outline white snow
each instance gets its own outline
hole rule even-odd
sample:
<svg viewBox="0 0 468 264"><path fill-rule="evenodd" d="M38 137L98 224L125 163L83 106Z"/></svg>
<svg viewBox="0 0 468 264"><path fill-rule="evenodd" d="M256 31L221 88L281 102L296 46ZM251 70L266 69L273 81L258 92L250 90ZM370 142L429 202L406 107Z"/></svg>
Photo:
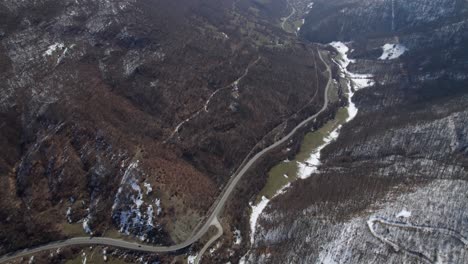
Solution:
<svg viewBox="0 0 468 264"><path fill-rule="evenodd" d="M344 64L343 67L346 67L350 64L348 63L355 62L350 60L349 59L347 56L349 49L343 42L335 41L337 42L331 42L330 45L334 47L342 56L342 60Z"/></svg>
<svg viewBox="0 0 468 264"><path fill-rule="evenodd" d="M197 255L191 256L193 255L189 255L187 259L187 263L190 264L194 264L196 259Z"/></svg>
<svg viewBox="0 0 468 264"><path fill-rule="evenodd" d="M56 43L54 44L49 46L47 50L43 53L43 56L50 56L58 49L63 49L65 47L63 43Z"/></svg>
<svg viewBox="0 0 468 264"><path fill-rule="evenodd" d="M351 84L351 82L355 90L357 90L374 85L373 76L369 74L357 74L349 72L347 68L350 64L356 62L348 58L347 53L349 52L349 48L342 42L333 42L329 44L334 47L341 55L337 63L340 67L342 71L342 76L350 81L348 84L348 108L347 106L348 116L346 122L351 121L358 114L358 109L352 101L352 98L354 94ZM320 160L321 152L325 147L338 138L341 125L334 130L324 139L324 143L317 148L304 163L298 163L299 170L298 171L298 178L305 179L318 172L318 167L321 163Z"/></svg>
<svg viewBox="0 0 468 264"><path fill-rule="evenodd" d="M152 205L148 205L147 210L147 217L148 221L147 221L149 226L154 226L153 223L153 218L154 212L153 207Z"/></svg>
<svg viewBox="0 0 468 264"><path fill-rule="evenodd" d="M353 73L348 71L347 68L351 63L355 63L355 60L349 59L347 55L350 49L344 43L340 42L333 42L329 44L332 46L340 53L341 57L339 59L337 64L341 67L342 71L345 76L341 77L346 77L352 81L353 87L356 91L357 90L368 87L373 86L375 83L371 74L359 74Z"/></svg>
<svg viewBox="0 0 468 264"><path fill-rule="evenodd" d="M384 44L386 45L382 46L383 54L377 59L382 60L391 60L399 58L402 55L408 50L406 47L401 44Z"/></svg>
<svg viewBox="0 0 468 264"><path fill-rule="evenodd" d="M334 130L326 137L324 139L324 143L315 149L315 150L305 162L303 163L298 162L298 168L299 166L298 174L297 176L301 179L305 179L309 177L314 173L318 173L318 166L322 163L320 162L321 150L322 150L333 141L338 138L339 134L339 129L342 127L340 126Z"/></svg>
<svg viewBox="0 0 468 264"><path fill-rule="evenodd" d="M376 207L381 209L372 209L343 223L334 224L333 228L327 227L327 231L319 232L320 236L313 232L312 240L316 236L325 237L332 240L320 246L320 251L318 259L315 254L311 254L310 263L320 264L325 263L326 256L331 256L331 261L338 263L383 263L372 256L390 256L388 263L427 263L411 254L406 254L407 249L431 257L436 248L436 254L449 254L452 261L445 261L440 263L466 263L462 260L465 252L462 234L466 234L462 219L460 212L466 212L465 196L468 184L464 181L438 180L413 192L397 195L392 191L379 201L375 201ZM403 210L412 212L413 220L396 218L397 213ZM368 257L360 258L361 254L355 254L369 250L370 245L372 253ZM447 210L447 200L458 202L450 204L451 210ZM399 254L393 254L393 249L400 249ZM315 209L303 211L307 213L316 212ZM452 237L453 241L449 242L448 236ZM434 254L434 264L438 260ZM460 240L461 244L455 241ZM393 227L389 231L388 227ZM401 248L398 243L402 243Z"/></svg>
<svg viewBox="0 0 468 264"><path fill-rule="evenodd" d="M150 183L145 182L144 185L144 186L146 189L146 195L150 194L152 191L153 190Z"/></svg>
<svg viewBox="0 0 468 264"><path fill-rule="evenodd" d="M288 183L279 190L277 192L273 197L273 198L285 193L287 189L291 186L291 183Z"/></svg>
<svg viewBox="0 0 468 264"><path fill-rule="evenodd" d="M406 210L407 209L403 209L403 210L399 212L396 216L398 218L409 218L411 216L411 212Z"/></svg>
<svg viewBox="0 0 468 264"><path fill-rule="evenodd" d="M371 74L357 74L349 72L347 68L350 64L356 61L349 59L347 55L349 51L349 49L344 43L340 42L333 42L329 44L334 47L341 55L337 63L340 67L342 71L342 76L351 81L347 82L348 88L348 114L349 116L346 121L347 123L356 117L358 110L354 103L352 102L352 98L354 94L353 88L357 90L368 87L373 86L375 83Z"/></svg>
<svg viewBox="0 0 468 264"><path fill-rule="evenodd" d="M246 264L247 258L250 252L249 250L245 255L240 258L242 259L240 259L238 264Z"/></svg>
<svg viewBox="0 0 468 264"><path fill-rule="evenodd" d="M301 25L300 23L299 27L297 27L297 29L296 32L297 30L296 35L297 33L298 32L300 31L302 26L304 25L305 21L305 19L302 19L301 21Z"/></svg>
<svg viewBox="0 0 468 264"><path fill-rule="evenodd" d="M107 255L107 248L105 248L102 250L103 260L106 262L108 260Z"/></svg>
<svg viewBox="0 0 468 264"><path fill-rule="evenodd" d="M219 250L219 248L221 245L219 241L216 245L209 250L210 255L212 255L218 248Z"/></svg>
<svg viewBox="0 0 468 264"><path fill-rule="evenodd" d="M119 232L129 235L131 230L136 230L138 233L138 238L143 241L144 241L148 238L146 233L154 228L154 205L150 204L145 204L144 200L144 196L152 192L152 187L148 182L144 182L145 193L140 186L138 178L140 177L141 173L138 169L139 160L130 163L125 171L119 188L114 200L114 204L112 208L112 217L117 220L119 227L120 227ZM160 204L156 204L158 207L158 215L160 211Z"/></svg>
<svg viewBox="0 0 468 264"><path fill-rule="evenodd" d="M251 235L250 242L251 240L251 245L253 245L257 221L259 217L270 201L269 199L264 196L262 196L262 200L256 205L251 205L252 211L251 217L250 219ZM277 196L285 193L286 191L291 185L289 182L288 184L284 186L274 194L272 198L278 197Z"/></svg>
<svg viewBox="0 0 468 264"><path fill-rule="evenodd" d="M352 79L354 86L355 89L357 90L368 87L373 86L375 83L373 79L373 75L369 74L357 74L349 72L348 71L348 76Z"/></svg>
<svg viewBox="0 0 468 264"><path fill-rule="evenodd" d="M141 190L140 186L134 181L132 181L131 186L134 191L136 191L140 192Z"/></svg>
<svg viewBox="0 0 468 264"><path fill-rule="evenodd" d="M157 215L159 216L162 210L161 205L161 201L160 199L156 199L155 202L156 207L157 205Z"/></svg>
<svg viewBox="0 0 468 264"><path fill-rule="evenodd" d="M254 240L255 232L257 221L260 215L267 205L270 200L268 199L264 196L262 196L262 200L256 205L254 206L250 206L252 207L252 211L250 220L251 234L251 239L250 237L251 245L255 244L254 243Z"/></svg>
<svg viewBox="0 0 468 264"><path fill-rule="evenodd" d="M332 264L345 263L349 263L349 257L353 254L352 250L349 246L349 241L353 238L348 235L356 226L354 223L347 225L342 228L340 233L337 234L336 239L330 242L323 245L315 264Z"/></svg>
<svg viewBox="0 0 468 264"><path fill-rule="evenodd" d="M60 64L60 63L66 55L68 51L68 47L66 47L64 51L57 60L57 65Z"/></svg>
<svg viewBox="0 0 468 264"><path fill-rule="evenodd" d="M143 197L140 186L134 181L133 181L131 185L132 189L138 193L136 197L133 194L131 197L136 206L137 209L140 209L141 205L144 203L143 198Z"/></svg>
<svg viewBox="0 0 468 264"><path fill-rule="evenodd" d="M71 216L72 212L72 208L70 207L68 207L66 212L66 216L68 223L71 223L72 221Z"/></svg>
<svg viewBox="0 0 468 264"><path fill-rule="evenodd" d="M358 109L352 100L354 93L350 87L350 85L348 82L348 109L347 107L348 113L348 117L346 121L347 122L348 122L355 118L358 112Z"/></svg>
<svg viewBox="0 0 468 264"><path fill-rule="evenodd" d="M82 225L84 230L87 234L91 234L92 235L93 233L89 225L90 218L89 214L83 221L83 224Z"/></svg>
<svg viewBox="0 0 468 264"><path fill-rule="evenodd" d="M242 238L240 230L237 229L233 232L234 234L235 239L234 244L236 245L240 245L242 241Z"/></svg>
<svg viewBox="0 0 468 264"><path fill-rule="evenodd" d="M82 253L82 259L83 257L82 262L82 264L86 264L87 262L87 257L85 252Z"/></svg>
<svg viewBox="0 0 468 264"><path fill-rule="evenodd" d="M28 264L30 264L34 263L34 256L31 256L28 262Z"/></svg>

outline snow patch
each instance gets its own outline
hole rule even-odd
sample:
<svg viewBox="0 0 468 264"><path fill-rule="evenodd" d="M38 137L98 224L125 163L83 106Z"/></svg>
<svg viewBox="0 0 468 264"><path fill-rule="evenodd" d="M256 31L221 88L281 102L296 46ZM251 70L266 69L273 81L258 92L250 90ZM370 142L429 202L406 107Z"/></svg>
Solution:
<svg viewBox="0 0 468 264"><path fill-rule="evenodd" d="M357 74L349 72L347 68L350 64L356 61L349 59L347 55L349 51L349 49L344 43L340 42L333 42L329 44L334 47L340 54L337 62L335 61L340 67L342 72L341 76L346 79L349 80L347 84L348 88L348 117L346 122L348 122L355 118L358 112L358 109L352 101L352 97L354 96L354 90L357 90L368 87L373 86L375 83L371 74Z"/></svg>
<svg viewBox="0 0 468 264"><path fill-rule="evenodd" d="M155 204L157 208L157 213L158 217L160 215L162 210L161 205L161 201L160 199L156 199L155 202Z"/></svg>
<svg viewBox="0 0 468 264"><path fill-rule="evenodd" d="M348 88L348 108L347 106L348 113L348 117L346 120L346 122L348 122L352 120L357 116L358 110L358 109L352 100L353 95L354 97L354 93L352 90L349 83L347 84Z"/></svg>
<svg viewBox="0 0 468 264"><path fill-rule="evenodd" d="M334 130L328 136L324 138L324 143L315 149L315 150L304 163L302 163L298 162L298 166L299 168L298 173L298 177L301 179L305 179L309 177L314 173L318 173L318 167L321 163L320 159L321 153L321 149L322 151L325 147L338 138L341 125Z"/></svg>
<svg viewBox="0 0 468 264"><path fill-rule="evenodd" d="M108 260L107 253L107 248L105 248L102 250L103 260L106 262Z"/></svg>
<svg viewBox="0 0 468 264"><path fill-rule="evenodd" d="M46 56L50 56L56 51L58 50L56 49L62 49L66 46L62 43L56 43L54 44L49 46L48 48L43 54L44 58Z"/></svg>
<svg viewBox="0 0 468 264"><path fill-rule="evenodd" d="M187 259L187 263L190 264L194 264L197 257L197 255L189 255Z"/></svg>
<svg viewBox="0 0 468 264"><path fill-rule="evenodd" d="M150 183L145 182L144 185L144 186L146 189L146 195L150 194L152 191L153 190Z"/></svg>
<svg viewBox="0 0 468 264"><path fill-rule="evenodd" d="M242 241L241 231L237 229L233 232L235 240L234 243L236 245L240 245Z"/></svg>
<svg viewBox="0 0 468 264"><path fill-rule="evenodd" d="M249 252L247 252L246 255L245 255L239 260L239 264L246 264L246 257Z"/></svg>
<svg viewBox="0 0 468 264"><path fill-rule="evenodd" d="M399 212L396 216L398 218L409 218L411 216L411 212L406 210L407 209L403 209L403 210Z"/></svg>
<svg viewBox="0 0 468 264"><path fill-rule="evenodd" d="M90 215L88 213L88 216L83 220L83 224L82 224L84 231L88 234L92 235L93 233L90 227L89 223L91 219Z"/></svg>
<svg viewBox="0 0 468 264"><path fill-rule="evenodd" d="M383 54L377 59L382 60L391 60L399 58L402 55L408 50L406 47L401 44L384 44L386 45L382 46Z"/></svg>
<svg viewBox="0 0 468 264"><path fill-rule="evenodd" d="M347 56L349 49L343 42L335 41L336 42L331 42L330 45L336 49L342 56L342 60L345 65L342 65L347 67L351 61Z"/></svg>
<svg viewBox="0 0 468 264"><path fill-rule="evenodd" d="M252 211L251 217L250 219L251 235L250 239L251 243L251 245L253 245L257 221L259 217L270 201L270 199L269 199L264 196L262 196L262 200L256 205L251 205ZM284 186L274 194L272 198L278 197L277 196L285 193L286 191L291 185L289 182L288 184Z"/></svg>
<svg viewBox="0 0 468 264"><path fill-rule="evenodd" d="M154 214L153 206L152 205L148 205L147 210L147 217L148 215L147 224L150 226L154 226L153 223L153 217L152 217Z"/></svg>
<svg viewBox="0 0 468 264"><path fill-rule="evenodd" d="M112 209L112 217L119 227L119 232L128 235L131 233L135 235L142 241L148 241L149 237L148 236L157 226L154 222L154 204L146 204L144 201L144 196L152 192L152 188L150 184L146 182L142 183L146 189L145 193L140 186L138 179L142 174L138 168L139 161L131 162L125 171L119 188L114 200L114 203ZM160 203L156 203L158 216L161 210Z"/></svg>
<svg viewBox="0 0 468 264"><path fill-rule="evenodd" d="M352 85L355 90L357 90L368 87L372 86L376 83L373 79L373 75L369 74L359 74L353 73L348 71L347 68L351 63L355 63L355 60L349 59L348 56L349 48L344 43L340 42L333 42L329 44L336 49L340 53L340 57L337 63L340 67L342 71L342 77L350 79L353 85Z"/></svg>
<svg viewBox="0 0 468 264"><path fill-rule="evenodd" d="M82 260L82 264L86 264L87 262L87 257L84 251L82 254L83 259Z"/></svg>
<svg viewBox="0 0 468 264"><path fill-rule="evenodd" d="M268 199L264 196L262 196L262 200L256 205L255 206L251 206L252 210L250 221L251 233L251 239L250 237L251 245L255 244L254 243L254 240L255 232L257 221L260 215L267 205L270 200Z"/></svg>
<svg viewBox="0 0 468 264"><path fill-rule="evenodd" d="M210 255L212 255L218 248L219 250L219 248L221 245L219 241L214 247L209 250Z"/></svg>
<svg viewBox="0 0 468 264"><path fill-rule="evenodd" d="M310 2L312 3L307 4L307 10L305 12L306 15L308 15L313 7L314 3L315 2Z"/></svg>
<svg viewBox="0 0 468 264"><path fill-rule="evenodd" d="M72 213L72 208L70 207L68 207L66 213L67 222L70 223L72 223L71 215Z"/></svg>
<svg viewBox="0 0 468 264"><path fill-rule="evenodd" d="M348 71L348 75L351 79L354 85L354 89L357 90L368 87L372 86L376 83L375 82L373 79L373 75L369 74L357 74L349 72Z"/></svg>

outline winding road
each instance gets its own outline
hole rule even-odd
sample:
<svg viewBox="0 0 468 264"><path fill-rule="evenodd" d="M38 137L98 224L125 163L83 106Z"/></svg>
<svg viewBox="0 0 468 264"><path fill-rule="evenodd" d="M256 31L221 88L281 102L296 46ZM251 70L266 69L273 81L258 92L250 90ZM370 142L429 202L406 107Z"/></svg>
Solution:
<svg viewBox="0 0 468 264"><path fill-rule="evenodd" d="M190 246L204 236L212 224L220 229L220 225L218 219L225 205L241 179L253 165L267 153L272 150L278 147L292 138L296 132L307 125L328 108L328 93L332 83L332 72L329 65L325 61L322 56L321 52L317 50L320 59L327 68L328 77L328 81L324 90L324 104L320 111L309 117L300 123L288 134L268 147L259 152L254 156L233 175L219 197L215 202L210 214L207 218L205 222L198 231L194 232L194 235L185 241L179 244L171 246L154 246L125 241L120 239L116 239L103 237L77 237L59 241L52 242L38 247L29 248L8 254L0 257L0 264L16 258L40 252L46 250L50 250L68 246L99 245L111 246L121 248L138 251L154 253L159 253L176 251ZM216 235L212 240L210 244L220 236Z"/></svg>
<svg viewBox="0 0 468 264"><path fill-rule="evenodd" d="M292 10L290 14L286 17L281 18L282 21L281 26L281 27L284 31L288 32L290 32L285 29L285 24L296 12L296 11L295 7L290 4L289 0L287 2L288 6L291 6Z"/></svg>
<svg viewBox="0 0 468 264"><path fill-rule="evenodd" d="M218 232L208 241L198 254L194 262L194 264L199 264L203 256L203 255L213 243L223 235L223 229L217 218L215 218L215 220L213 224L217 228Z"/></svg>
<svg viewBox="0 0 468 264"><path fill-rule="evenodd" d="M468 248L468 239L456 231L448 228L444 228L428 226L424 225L415 225L408 223L394 221L390 221L380 217L371 217L367 222L368 227L372 235L384 243L389 245L397 252L404 252L415 257L420 259L427 263L434 263L431 259L422 253L408 249L393 242L383 236L378 234L375 232L374 225L375 223L379 223L383 225L406 229L411 229L418 230L429 233L432 232L438 232L455 238L464 244L465 248Z"/></svg>

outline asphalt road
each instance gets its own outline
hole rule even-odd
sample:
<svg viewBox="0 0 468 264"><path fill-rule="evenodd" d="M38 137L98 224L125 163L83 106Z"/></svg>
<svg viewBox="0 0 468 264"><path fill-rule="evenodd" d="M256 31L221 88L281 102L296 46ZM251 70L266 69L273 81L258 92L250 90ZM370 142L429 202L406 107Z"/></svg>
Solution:
<svg viewBox="0 0 468 264"><path fill-rule="evenodd" d="M123 240L103 237L77 237L59 241L52 242L44 245L15 252L5 255L0 258L0 263L42 251L55 249L68 246L87 245L101 245L110 246L132 250L154 253L159 253L176 251L187 247L199 240L202 236L206 234L210 226L217 222L217 218L222 211L227 201L240 180L253 165L257 161L264 155L292 138L295 133L317 117L320 114L328 108L328 92L332 82L332 75L330 67L324 60L319 50L318 52L321 61L326 65L329 78L325 89L324 104L320 111L306 119L299 124L288 134L276 142L261 151L251 158L231 179L216 202L216 205L207 219L204 225L189 239L179 244L167 247L146 245L133 242L128 242Z"/></svg>
<svg viewBox="0 0 468 264"><path fill-rule="evenodd" d="M219 219L215 218L213 224L217 229L218 231L204 246L200 251L197 256L194 262L196 264L202 263L201 262L201 258L202 260L203 255L213 243L223 235L223 230L222 226L218 220Z"/></svg>

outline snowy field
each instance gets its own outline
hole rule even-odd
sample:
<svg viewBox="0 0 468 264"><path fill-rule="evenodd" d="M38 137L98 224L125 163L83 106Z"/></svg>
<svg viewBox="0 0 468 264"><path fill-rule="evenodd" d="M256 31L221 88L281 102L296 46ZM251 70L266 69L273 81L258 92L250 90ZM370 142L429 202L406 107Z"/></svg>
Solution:
<svg viewBox="0 0 468 264"><path fill-rule="evenodd" d="M379 60L391 60L396 59L403 55L408 49L404 46L400 44L384 44L386 45L382 46L383 53L379 58Z"/></svg>

